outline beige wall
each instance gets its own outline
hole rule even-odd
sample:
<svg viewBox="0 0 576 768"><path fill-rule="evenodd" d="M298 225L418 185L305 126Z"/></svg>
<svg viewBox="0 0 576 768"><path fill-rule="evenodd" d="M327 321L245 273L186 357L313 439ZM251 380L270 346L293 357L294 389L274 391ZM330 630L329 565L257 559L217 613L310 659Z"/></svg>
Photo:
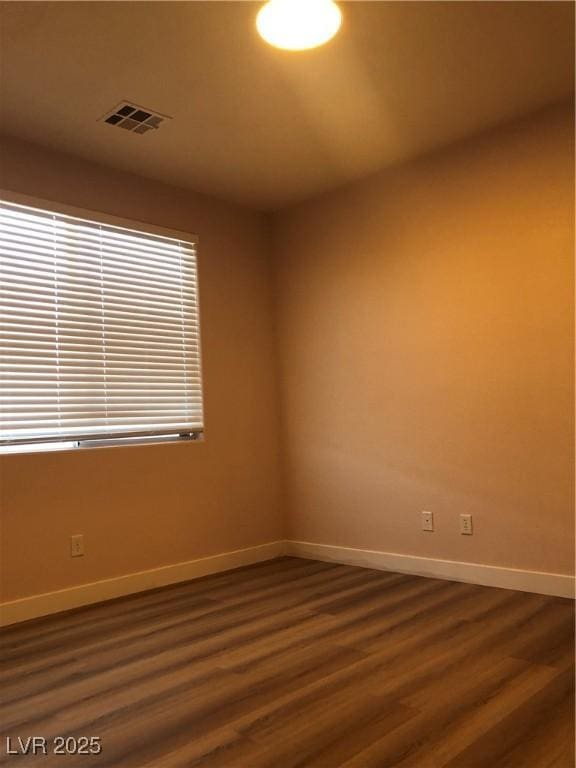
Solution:
<svg viewBox="0 0 576 768"><path fill-rule="evenodd" d="M207 435L205 443L138 447L0 457L2 600L8 600L284 538L563 573L572 571L574 539L573 233L572 112L557 109L282 212L273 219L277 297L272 281L268 224L262 217L207 198L6 139L1 147L1 186L26 194L198 234ZM85 533L86 557L69 558L69 535ZM459 536L457 515L462 512L474 514L475 536ZM436 514L436 533L421 533L419 514L424 508ZM280 356L281 410L277 401L276 351ZM283 435L283 462L280 455L279 420ZM288 499L282 503L283 477Z"/></svg>
<svg viewBox="0 0 576 768"><path fill-rule="evenodd" d="M461 144L410 165L381 174L275 216L283 416L292 539L560 573L572 572L574 551L573 218L572 110L560 109ZM458 534L458 513L473 513L476 532L471 538ZM420 531L420 510L435 512L436 533Z"/></svg>
<svg viewBox="0 0 576 768"><path fill-rule="evenodd" d="M2 162L0 186L39 197L198 234L206 425L206 442L195 444L176 444L0 457L2 600L7 600L276 540L282 537L274 343L272 328L273 302L267 226L261 217L206 198L42 150L8 139L0 148ZM86 555L82 558L69 558L69 535L81 532L85 535Z"/></svg>

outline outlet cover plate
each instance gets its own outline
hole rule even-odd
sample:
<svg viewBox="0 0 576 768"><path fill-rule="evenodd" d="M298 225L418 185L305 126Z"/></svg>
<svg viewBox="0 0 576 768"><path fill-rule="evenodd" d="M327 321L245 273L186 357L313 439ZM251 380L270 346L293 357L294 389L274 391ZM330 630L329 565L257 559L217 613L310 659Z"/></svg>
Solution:
<svg viewBox="0 0 576 768"><path fill-rule="evenodd" d="M472 514L460 514L460 533L463 535L472 535L473 533Z"/></svg>
<svg viewBox="0 0 576 768"><path fill-rule="evenodd" d="M432 512L428 511L422 511L421 515L422 517L422 531L434 532L434 517Z"/></svg>
<svg viewBox="0 0 576 768"><path fill-rule="evenodd" d="M84 555L84 543L82 534L78 534L70 536L70 553L71 557L79 557Z"/></svg>

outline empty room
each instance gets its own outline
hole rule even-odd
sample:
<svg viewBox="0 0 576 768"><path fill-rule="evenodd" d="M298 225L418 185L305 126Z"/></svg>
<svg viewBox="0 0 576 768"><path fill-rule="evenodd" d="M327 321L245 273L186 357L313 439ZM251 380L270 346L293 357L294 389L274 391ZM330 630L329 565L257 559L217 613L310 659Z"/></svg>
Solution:
<svg viewBox="0 0 576 768"><path fill-rule="evenodd" d="M575 479L574 140L575 3L557 0L30 1L0 0L0 767L14 768L574 768Z"/></svg>

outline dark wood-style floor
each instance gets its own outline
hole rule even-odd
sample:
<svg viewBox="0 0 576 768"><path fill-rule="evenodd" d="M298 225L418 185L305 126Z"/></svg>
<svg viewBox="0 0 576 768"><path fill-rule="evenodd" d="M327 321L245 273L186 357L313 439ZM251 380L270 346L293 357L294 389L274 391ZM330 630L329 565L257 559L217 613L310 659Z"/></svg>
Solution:
<svg viewBox="0 0 576 768"><path fill-rule="evenodd" d="M1 681L2 765L101 768L217 768L295 768L299 766L362 768L573 768L574 716L573 704L574 608L569 600L291 558L281 559L11 627L3 631ZM99 756L6 757L5 736L100 736L103 750Z"/></svg>

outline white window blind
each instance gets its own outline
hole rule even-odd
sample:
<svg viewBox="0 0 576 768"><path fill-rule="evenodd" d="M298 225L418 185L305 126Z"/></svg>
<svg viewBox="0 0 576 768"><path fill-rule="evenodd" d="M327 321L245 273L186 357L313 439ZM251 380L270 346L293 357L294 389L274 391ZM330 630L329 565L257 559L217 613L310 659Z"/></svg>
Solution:
<svg viewBox="0 0 576 768"><path fill-rule="evenodd" d="M194 243L6 202L0 202L0 370L1 382L0 445L42 442L127 438L136 436L191 435L203 429L196 258Z"/></svg>

